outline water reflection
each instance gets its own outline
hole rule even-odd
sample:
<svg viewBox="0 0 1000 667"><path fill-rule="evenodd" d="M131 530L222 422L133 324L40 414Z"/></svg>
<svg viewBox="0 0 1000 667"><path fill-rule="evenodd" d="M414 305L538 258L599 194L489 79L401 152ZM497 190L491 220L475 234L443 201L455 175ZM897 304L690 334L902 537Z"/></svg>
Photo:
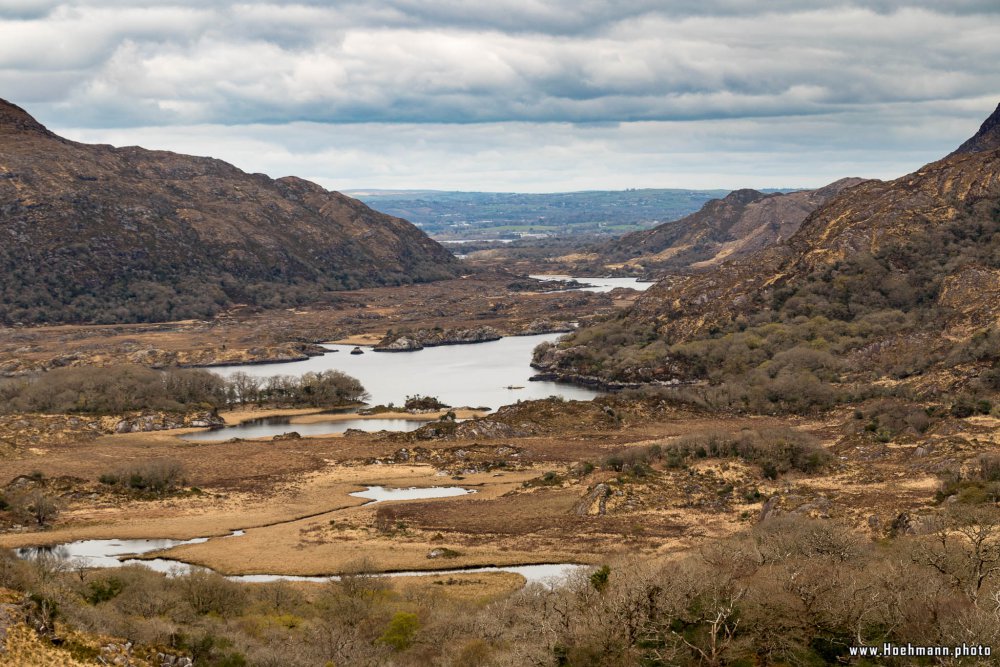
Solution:
<svg viewBox="0 0 1000 667"><path fill-rule="evenodd" d="M213 371L227 377L239 371L257 377L280 375L300 375L309 371L339 370L360 380L371 397L369 403L403 405L408 395L433 396L453 407L487 407L493 410L520 400L543 399L553 395L572 400L589 400L600 393L593 390L562 383L528 381L536 371L529 366L533 350L539 343L558 340L559 334L539 335L511 337L483 343L434 347L412 352L372 353L370 349L364 355L350 355L353 345L325 345L332 353L291 363L214 367Z"/></svg>

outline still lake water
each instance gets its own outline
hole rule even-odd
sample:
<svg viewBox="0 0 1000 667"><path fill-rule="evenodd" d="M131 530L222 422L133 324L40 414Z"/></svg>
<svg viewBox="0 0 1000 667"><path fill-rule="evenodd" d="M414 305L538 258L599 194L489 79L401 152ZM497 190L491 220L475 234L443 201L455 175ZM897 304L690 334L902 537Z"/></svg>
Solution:
<svg viewBox="0 0 1000 667"><path fill-rule="evenodd" d="M324 345L331 353L298 362L215 367L210 370L226 377L240 371L256 377L279 375L299 375L312 371L338 370L358 379L370 394L371 405L403 404L409 395L432 396L453 407L487 407L493 410L520 400L542 399L555 395L570 400L589 400L600 394L596 391L563 383L528 381L537 372L529 366L533 349L542 342L555 341L561 334L538 335L510 337L483 343L434 347L412 352L374 352L368 347L363 355L351 355L352 345ZM369 425L355 425L354 428L370 429ZM299 431L297 424L286 429Z"/></svg>
<svg viewBox="0 0 1000 667"><path fill-rule="evenodd" d="M543 281L556 280L574 280L591 285L593 287L585 287L578 290L564 290L568 291L608 292L619 287L632 289L643 292L656 283L650 282L639 282L639 278L629 277L610 277L606 278L573 276L557 274L529 275L528 277Z"/></svg>

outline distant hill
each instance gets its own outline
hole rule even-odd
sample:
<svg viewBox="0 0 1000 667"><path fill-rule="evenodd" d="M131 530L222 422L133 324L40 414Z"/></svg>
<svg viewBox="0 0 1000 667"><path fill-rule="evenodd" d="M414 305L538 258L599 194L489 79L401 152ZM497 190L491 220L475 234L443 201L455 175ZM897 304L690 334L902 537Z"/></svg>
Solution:
<svg viewBox="0 0 1000 667"><path fill-rule="evenodd" d="M750 189L735 190L722 198L709 201L697 212L650 229L631 233L605 243L596 250L597 257L592 260L598 270L617 269L624 265L630 268L649 271L703 269L714 266L723 261L748 255L786 239L796 232L805 218L844 189L862 183L863 179L845 178L819 189L782 193L767 193Z"/></svg>
<svg viewBox="0 0 1000 667"><path fill-rule="evenodd" d="M273 179L261 174L248 174L220 160L128 147L80 144L58 137L17 106L0 101L0 323L160 321L208 316L236 302L269 307L289 306L324 298L331 291L447 278L458 274L458 262L451 254L407 221L374 211L361 202L295 177Z"/></svg>
<svg viewBox="0 0 1000 667"><path fill-rule="evenodd" d="M478 239L515 239L525 235L547 235L564 237L571 235L617 236L630 231L649 228L661 222L678 218L696 211L708 201L727 194L725 190L634 189L621 191L592 191L543 194L474 192L357 190L349 193L375 208L410 220L436 239L442 241Z"/></svg>
<svg viewBox="0 0 1000 667"><path fill-rule="evenodd" d="M724 388L716 392L732 405L797 406L820 404L835 393L828 383L854 379L869 384L884 379L903 380L922 391L1000 391L1000 175L1000 105L975 137L952 155L892 181L867 181L844 189L807 217L789 239L770 248L692 275L666 277L643 294L623 316L578 331L556 346L537 351L536 364L551 372L627 381L708 379Z"/></svg>

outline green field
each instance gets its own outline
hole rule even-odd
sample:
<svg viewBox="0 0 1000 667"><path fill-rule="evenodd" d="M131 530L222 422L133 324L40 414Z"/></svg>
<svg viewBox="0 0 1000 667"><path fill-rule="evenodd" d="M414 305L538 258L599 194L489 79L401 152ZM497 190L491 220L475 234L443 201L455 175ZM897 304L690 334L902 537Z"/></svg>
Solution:
<svg viewBox="0 0 1000 667"><path fill-rule="evenodd" d="M679 218L698 210L706 201L725 196L726 190L632 189L621 191L595 191L543 194L432 191L354 191L348 193L376 209L411 221L437 240L488 239L517 239L529 234L559 237L573 235L614 236Z"/></svg>

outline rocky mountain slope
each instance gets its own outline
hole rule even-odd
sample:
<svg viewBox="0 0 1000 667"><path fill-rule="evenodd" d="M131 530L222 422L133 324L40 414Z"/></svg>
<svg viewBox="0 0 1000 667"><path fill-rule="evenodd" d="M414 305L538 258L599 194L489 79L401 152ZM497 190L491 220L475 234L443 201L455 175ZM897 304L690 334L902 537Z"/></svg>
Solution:
<svg viewBox="0 0 1000 667"><path fill-rule="evenodd" d="M767 194L751 189L735 190L725 197L708 202L696 213L658 226L653 229L630 233L603 245L598 251L599 260L605 267L622 264L634 269L679 271L711 268L725 260L738 258L757 252L792 236L807 216L845 189L862 183L864 179L844 178L819 189Z"/></svg>
<svg viewBox="0 0 1000 667"><path fill-rule="evenodd" d="M219 160L130 147L79 144L56 136L16 105L0 101L0 323L159 321L207 316L236 302L271 307L294 305L324 298L330 291L440 279L457 275L458 263L450 253L405 220L378 213L358 201L293 176L274 180L262 174L249 174Z"/></svg>
<svg viewBox="0 0 1000 667"><path fill-rule="evenodd" d="M538 350L535 364L550 372L623 380L739 380L771 389L782 380L788 393L801 392L814 380L835 382L850 377L905 379L918 385L923 374L933 369L940 381L954 388L973 382L1000 385L1000 378L980 374L1000 355L1000 136L1000 106L975 137L956 152L913 173L888 182L868 181L846 189L810 215L787 241L766 250L695 275L668 277L644 293L623 316L580 331L558 346Z"/></svg>

